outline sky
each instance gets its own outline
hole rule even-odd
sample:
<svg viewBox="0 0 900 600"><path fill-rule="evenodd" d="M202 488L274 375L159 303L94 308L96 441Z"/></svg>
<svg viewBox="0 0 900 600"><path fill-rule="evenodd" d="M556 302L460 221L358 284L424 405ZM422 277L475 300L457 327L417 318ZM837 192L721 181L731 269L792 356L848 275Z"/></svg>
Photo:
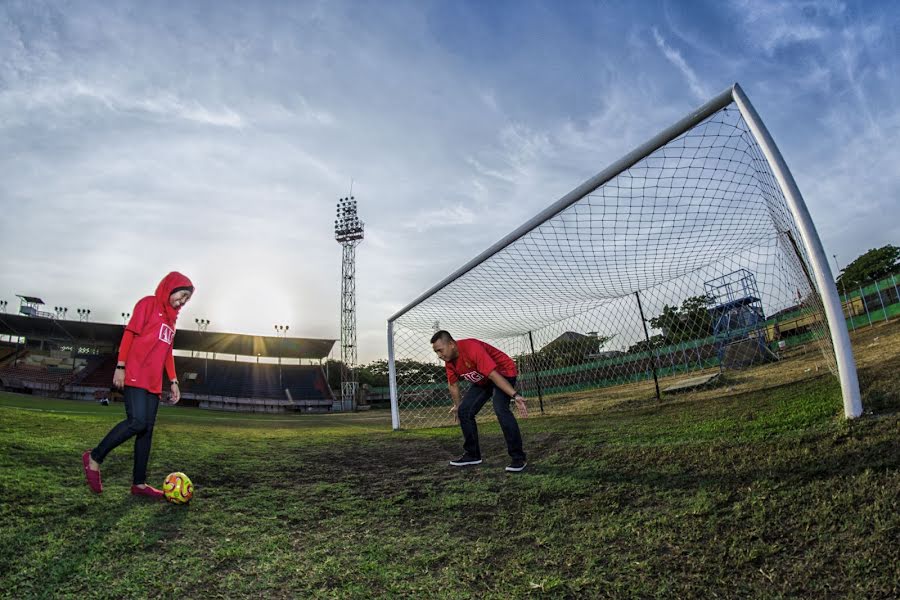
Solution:
<svg viewBox="0 0 900 600"><path fill-rule="evenodd" d="M386 319L428 288L604 167L737 80L760 112L799 184L828 254L843 266L866 250L900 241L900 2L767 2L759 0L664 2L393 1L389 2L55 2L0 0L0 298L17 307L16 293L41 296L50 307L90 308L92 319L115 323L171 269L191 276L197 289L179 324L193 329L195 317L211 320L209 330L269 335L275 324L289 324L291 335L338 338L341 252L332 232L336 201L352 190L367 231L357 254L358 337L361 363L386 357Z"/></svg>

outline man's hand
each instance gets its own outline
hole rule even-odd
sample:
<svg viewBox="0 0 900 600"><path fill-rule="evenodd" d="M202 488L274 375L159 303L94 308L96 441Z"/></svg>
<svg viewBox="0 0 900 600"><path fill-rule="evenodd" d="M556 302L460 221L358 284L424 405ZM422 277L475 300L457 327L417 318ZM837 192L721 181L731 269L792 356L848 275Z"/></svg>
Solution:
<svg viewBox="0 0 900 600"><path fill-rule="evenodd" d="M125 378L125 373L124 369L119 369L117 368L114 373L113 382L114 387L120 390L124 388Z"/></svg>
<svg viewBox="0 0 900 600"><path fill-rule="evenodd" d="M459 422L458 413L458 409L461 402L459 387L457 382L447 384L453 405L449 412L453 415L454 424Z"/></svg>
<svg viewBox="0 0 900 600"><path fill-rule="evenodd" d="M528 412L526 400L523 396L517 394L514 398L517 410L521 418L528 418Z"/></svg>
<svg viewBox="0 0 900 600"><path fill-rule="evenodd" d="M171 385L170 404L177 404L180 399L180 389L178 384L173 382Z"/></svg>

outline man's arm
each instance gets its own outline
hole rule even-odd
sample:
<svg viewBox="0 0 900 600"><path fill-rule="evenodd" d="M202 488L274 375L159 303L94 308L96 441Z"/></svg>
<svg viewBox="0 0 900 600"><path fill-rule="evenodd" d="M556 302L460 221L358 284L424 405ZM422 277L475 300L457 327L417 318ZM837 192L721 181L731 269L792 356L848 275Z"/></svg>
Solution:
<svg viewBox="0 0 900 600"><path fill-rule="evenodd" d="M454 382L448 384L449 392L451 396L454 406L458 406L460 403L460 395L458 383Z"/></svg>
<svg viewBox="0 0 900 600"><path fill-rule="evenodd" d="M454 417L454 421L458 421L458 409L460 402L460 396L459 387L457 382L453 382L448 384L449 391L453 404L452 409L451 407L450 412Z"/></svg>
<svg viewBox="0 0 900 600"><path fill-rule="evenodd" d="M516 391L504 376L503 376L496 370L492 370L488 377L491 381L506 394L512 398L516 395Z"/></svg>
<svg viewBox="0 0 900 600"><path fill-rule="evenodd" d="M524 397L516 392L516 391L506 378L503 376L495 369L487 376L498 388L515 401L516 405L521 417L524 418L528 417L527 405Z"/></svg>

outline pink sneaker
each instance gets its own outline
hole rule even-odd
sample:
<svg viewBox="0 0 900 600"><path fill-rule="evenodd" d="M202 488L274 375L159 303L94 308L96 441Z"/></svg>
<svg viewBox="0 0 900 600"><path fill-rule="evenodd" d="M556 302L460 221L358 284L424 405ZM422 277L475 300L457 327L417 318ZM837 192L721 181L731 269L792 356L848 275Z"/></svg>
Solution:
<svg viewBox="0 0 900 600"><path fill-rule="evenodd" d="M88 485L94 493L98 494L102 493L102 485L100 472L90 468L90 450L83 452L83 466Z"/></svg>
<svg viewBox="0 0 900 600"><path fill-rule="evenodd" d="M144 496L149 497L155 499L163 499L164 495L162 491L147 485L143 488L139 487L136 485L132 485L131 490L131 494L135 496Z"/></svg>

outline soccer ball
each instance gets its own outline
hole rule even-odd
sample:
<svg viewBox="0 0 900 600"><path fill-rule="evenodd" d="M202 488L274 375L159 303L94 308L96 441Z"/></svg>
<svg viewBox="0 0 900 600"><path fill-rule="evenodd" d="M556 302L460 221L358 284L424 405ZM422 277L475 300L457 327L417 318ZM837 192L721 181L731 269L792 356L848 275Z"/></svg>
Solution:
<svg viewBox="0 0 900 600"><path fill-rule="evenodd" d="M185 504L189 502L193 495L193 486L190 480L184 473L178 472L174 472L167 476L163 485L164 496L169 502L177 504Z"/></svg>

